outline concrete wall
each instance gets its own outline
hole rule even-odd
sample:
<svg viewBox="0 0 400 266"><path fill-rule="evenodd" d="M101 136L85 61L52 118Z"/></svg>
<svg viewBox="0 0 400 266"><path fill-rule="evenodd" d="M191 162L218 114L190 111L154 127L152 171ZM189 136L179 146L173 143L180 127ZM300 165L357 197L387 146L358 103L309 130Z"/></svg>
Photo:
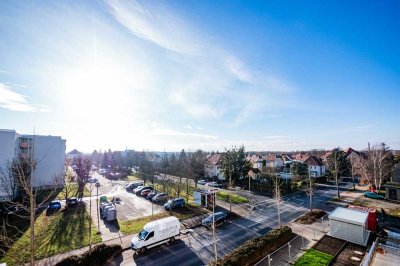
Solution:
<svg viewBox="0 0 400 266"><path fill-rule="evenodd" d="M65 166L65 154L66 142L61 137L49 136L39 136L37 135L33 136L25 135L22 137L25 137L33 139L33 159L35 160L36 164L32 177L32 186L35 187L62 185L64 184Z"/></svg>
<svg viewBox="0 0 400 266"><path fill-rule="evenodd" d="M10 194L14 194L9 190L13 188L6 183L2 182L3 178L7 179L8 183L13 181L8 179L8 166L10 162L11 162L15 155L18 150L18 135L15 131L11 130L0 130L0 175L2 176L0 179L1 184L0 185L0 201L10 200Z"/></svg>

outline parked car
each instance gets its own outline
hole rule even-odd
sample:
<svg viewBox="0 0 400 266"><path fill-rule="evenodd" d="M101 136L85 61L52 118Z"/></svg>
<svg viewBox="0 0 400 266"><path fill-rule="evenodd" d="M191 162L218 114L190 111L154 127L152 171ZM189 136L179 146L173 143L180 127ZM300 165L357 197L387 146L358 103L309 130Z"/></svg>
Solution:
<svg viewBox="0 0 400 266"><path fill-rule="evenodd" d="M205 180L198 180L197 184L204 185L207 183Z"/></svg>
<svg viewBox="0 0 400 266"><path fill-rule="evenodd" d="M132 191L138 196L140 196L142 191L145 189L148 189L153 190L153 187L149 186L138 186L137 188Z"/></svg>
<svg viewBox="0 0 400 266"><path fill-rule="evenodd" d="M0 214L1 216L5 215L9 215L14 214L19 212L19 211L18 207L11 204L6 203L2 203L0 206Z"/></svg>
<svg viewBox="0 0 400 266"><path fill-rule="evenodd" d="M96 183L97 182L97 178L94 178L92 177L88 179L88 183Z"/></svg>
<svg viewBox="0 0 400 266"><path fill-rule="evenodd" d="M48 205L47 212L46 210L47 214L53 213L60 210L62 206L61 203L61 201L57 200L53 200L55 201L51 201Z"/></svg>
<svg viewBox="0 0 400 266"><path fill-rule="evenodd" d="M202 225L208 227L212 226L213 220L213 215L214 217L215 224L219 224L227 222L228 214L224 212L217 212L217 213L209 215L208 217L202 220Z"/></svg>
<svg viewBox="0 0 400 266"><path fill-rule="evenodd" d="M172 199L168 201L168 202L164 204L164 208L167 210L169 210L180 207L184 207L185 203L184 199L182 198L174 198L176 199Z"/></svg>
<svg viewBox="0 0 400 266"><path fill-rule="evenodd" d="M166 202L168 199L168 195L165 193L159 193L153 197L152 200L153 202L158 203Z"/></svg>
<svg viewBox="0 0 400 266"><path fill-rule="evenodd" d="M72 207L78 205L78 201L76 197L70 197L72 198L67 198L66 203L68 207Z"/></svg>
<svg viewBox="0 0 400 266"><path fill-rule="evenodd" d="M221 188L223 186L219 184L216 182L208 182L210 183L206 183L206 185L213 187Z"/></svg>
<svg viewBox="0 0 400 266"><path fill-rule="evenodd" d="M150 189L144 189L142 190L140 195L144 197L146 197L153 191Z"/></svg>
<svg viewBox="0 0 400 266"><path fill-rule="evenodd" d="M139 186L143 186L143 182L132 182L134 183L130 183L125 186L127 187L125 187L128 192L130 191L131 192L135 189L139 187Z"/></svg>
<svg viewBox="0 0 400 266"><path fill-rule="evenodd" d="M131 247L134 252L134 256L140 253L144 253L148 249L166 243L170 243L174 242L176 237L180 235L180 224L179 219L173 216L169 216L171 217L164 218L147 223L143 228L138 234L138 235L132 238L131 243Z"/></svg>
<svg viewBox="0 0 400 266"><path fill-rule="evenodd" d="M373 192L365 192L364 195L364 197L366 197L374 199L384 199L384 196L378 194Z"/></svg>
<svg viewBox="0 0 400 266"><path fill-rule="evenodd" d="M150 200L152 200L158 193L154 190L155 191L151 191L147 196L147 199Z"/></svg>

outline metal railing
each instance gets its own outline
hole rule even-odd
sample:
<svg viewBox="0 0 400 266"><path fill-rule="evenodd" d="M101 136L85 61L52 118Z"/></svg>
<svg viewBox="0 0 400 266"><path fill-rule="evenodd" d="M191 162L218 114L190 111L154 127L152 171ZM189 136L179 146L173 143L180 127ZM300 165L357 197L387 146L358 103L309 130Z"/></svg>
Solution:
<svg viewBox="0 0 400 266"><path fill-rule="evenodd" d="M373 243L368 253L364 258L361 264L359 265L365 266L369 266L371 264L377 245L377 244L379 241L379 236Z"/></svg>
<svg viewBox="0 0 400 266"><path fill-rule="evenodd" d="M312 240L316 241L322 238L329 230L329 225L328 214L327 214L321 218L310 225L305 225L305 232L298 235L275 251L269 254L257 263L254 265L261 266L272 266L289 265L293 264L298 257L298 254L309 248L310 241L305 236L308 232L309 238L312 236Z"/></svg>

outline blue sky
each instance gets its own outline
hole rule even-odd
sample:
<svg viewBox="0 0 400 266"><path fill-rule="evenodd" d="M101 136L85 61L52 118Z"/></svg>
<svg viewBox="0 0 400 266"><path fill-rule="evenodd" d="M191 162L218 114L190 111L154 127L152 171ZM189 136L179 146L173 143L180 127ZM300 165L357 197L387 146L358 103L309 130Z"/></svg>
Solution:
<svg viewBox="0 0 400 266"><path fill-rule="evenodd" d="M292 150L343 147L365 148L368 143L386 142L393 149L400 149L400 120L399 116L400 88L400 7L399 1L332 1L328 3L315 1L174 1L1 1L0 9L0 128L15 129L19 132L58 135L67 139L67 150L77 149L88 152L94 149L181 150L205 149L221 151L234 145L245 145L247 150Z"/></svg>

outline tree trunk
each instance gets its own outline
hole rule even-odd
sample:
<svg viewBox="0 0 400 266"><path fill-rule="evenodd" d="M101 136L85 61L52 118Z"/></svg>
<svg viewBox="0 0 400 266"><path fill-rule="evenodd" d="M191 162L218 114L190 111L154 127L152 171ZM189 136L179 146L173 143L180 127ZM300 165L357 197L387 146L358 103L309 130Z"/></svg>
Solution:
<svg viewBox="0 0 400 266"><path fill-rule="evenodd" d="M33 189L31 183L30 186L29 191L30 203L30 261L30 265L33 266L35 265L35 257L34 259L35 253L35 207L35 203L36 205L35 199L33 193Z"/></svg>

